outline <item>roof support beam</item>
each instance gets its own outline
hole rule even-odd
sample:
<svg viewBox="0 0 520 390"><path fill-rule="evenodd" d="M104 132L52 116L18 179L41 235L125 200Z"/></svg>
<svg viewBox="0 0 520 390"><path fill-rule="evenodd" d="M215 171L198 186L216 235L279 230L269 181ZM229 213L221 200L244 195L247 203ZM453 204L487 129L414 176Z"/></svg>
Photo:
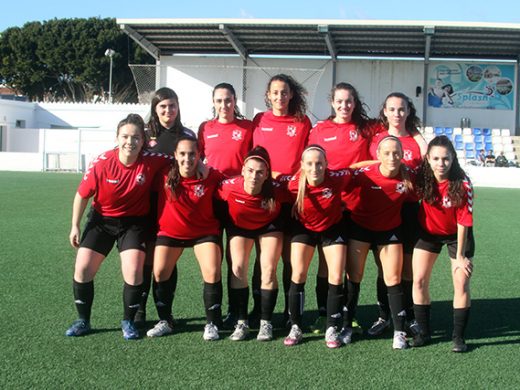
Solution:
<svg viewBox="0 0 520 390"><path fill-rule="evenodd" d="M427 104L428 100L428 79L430 58L431 46L431 39L435 32L435 26L425 26L423 30L425 35L425 41L424 64L424 70L422 92L423 102L422 106L423 110L422 117L422 122L423 126L427 126L427 118L428 120L427 112L428 108Z"/></svg>
<svg viewBox="0 0 520 390"><path fill-rule="evenodd" d="M121 23L120 28L124 31L140 46L156 60L159 60L160 52L159 48L158 48L140 34L133 29L127 25Z"/></svg>
<svg viewBox="0 0 520 390"><path fill-rule="evenodd" d="M318 25L317 29L320 34L324 36L325 41L330 55L333 61L337 61L337 51L332 36L329 31L329 26L327 25Z"/></svg>
<svg viewBox="0 0 520 390"><path fill-rule="evenodd" d="M243 45L236 37L234 34L227 26L223 24L219 24L219 30L223 33L226 38L243 60L247 60L248 55L247 51Z"/></svg>

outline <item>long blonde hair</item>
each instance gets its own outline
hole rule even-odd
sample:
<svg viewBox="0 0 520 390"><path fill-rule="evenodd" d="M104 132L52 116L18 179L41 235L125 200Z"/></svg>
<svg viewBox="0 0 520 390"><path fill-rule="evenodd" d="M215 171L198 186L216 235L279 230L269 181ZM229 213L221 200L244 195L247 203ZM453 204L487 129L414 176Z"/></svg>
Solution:
<svg viewBox="0 0 520 390"><path fill-rule="evenodd" d="M409 192L413 191L413 184L411 180L409 170L405 164L401 161L399 168L399 175L400 175L405 188L405 192ZM381 139L378 144L377 150L379 155L381 147L384 142L391 141L396 142L399 148L400 154L402 160L403 152L403 148L401 142L398 137L393 136L389 135Z"/></svg>
<svg viewBox="0 0 520 390"><path fill-rule="evenodd" d="M300 167L299 175L299 179L297 196L296 200L295 205L299 214L302 214L304 210L304 202L307 180L306 175L303 169ZM311 144L306 147L302 153L301 158L301 162L303 162L304 157L307 152L313 150L318 151L323 157L325 161L327 161L326 154L325 150L320 146L316 144Z"/></svg>

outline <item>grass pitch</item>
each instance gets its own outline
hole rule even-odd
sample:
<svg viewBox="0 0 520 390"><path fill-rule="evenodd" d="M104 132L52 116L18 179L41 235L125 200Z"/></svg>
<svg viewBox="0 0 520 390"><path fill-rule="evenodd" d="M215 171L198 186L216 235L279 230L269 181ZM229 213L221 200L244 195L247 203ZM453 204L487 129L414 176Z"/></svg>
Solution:
<svg viewBox="0 0 520 390"><path fill-rule="evenodd" d="M322 337L305 333L303 344L292 348L284 347L282 341L288 331L277 328L274 342L260 343L254 337L244 342L231 342L225 338L229 333L222 332L223 340L210 343L202 341L204 318L202 302L202 284L199 271L191 250L187 250L179 262L179 285L174 304L174 313L179 322L174 335L157 339L123 340L120 329L122 279L116 250L106 259L95 281L95 297L92 320L95 333L81 338L66 338L64 331L76 317L71 286L75 252L68 243L72 199L81 176L74 174L0 172L0 290L1 294L0 317L0 389L32 388L340 388L496 388L507 389L519 388L520 300L519 295L518 238L520 234L520 190L476 188L475 231L477 247L472 288L473 303L467 337L471 348L469 354L450 353L452 285L448 258L444 251L439 259L432 278L432 312L433 344L420 349L392 351L390 331L380 338L358 337L352 345L335 350L327 350ZM375 294L375 266L368 260L357 317L366 329L376 317ZM314 277L317 268L314 262L307 284L306 323L310 324L315 318ZM149 303L150 328L157 317L153 305ZM283 297L279 297L276 313L282 312Z"/></svg>

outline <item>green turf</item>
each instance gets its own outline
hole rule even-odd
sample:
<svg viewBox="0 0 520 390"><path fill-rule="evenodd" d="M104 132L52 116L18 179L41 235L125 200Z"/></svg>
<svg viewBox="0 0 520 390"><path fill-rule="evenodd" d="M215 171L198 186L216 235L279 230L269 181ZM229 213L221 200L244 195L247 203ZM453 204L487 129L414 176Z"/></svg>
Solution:
<svg viewBox="0 0 520 390"><path fill-rule="evenodd" d="M118 257L112 253L103 265L95 281L96 293L92 321L96 333L82 338L66 338L64 332L75 316L71 287L75 252L68 243L72 197L81 176L74 174L0 172L0 266L0 388L329 388L333 387L376 388L519 388L520 303L518 286L519 274L516 239L520 236L520 190L477 188L475 209L477 250L472 286L473 304L467 335L472 350L465 354L452 354L450 350L452 288L448 261L444 252L435 268L432 283L434 344L418 350L392 351L390 334L375 339L357 338L353 344L338 350L327 350L321 336L306 335L302 345L291 348L284 347L282 341L287 331L278 329L273 342L260 343L253 339L239 343L223 340L209 344L202 340L203 315L201 278L190 249L179 262L179 284L174 310L179 323L173 336L157 339L123 340L119 326L122 313L121 292L122 282ZM368 261L359 307L359 320L366 327L376 318L374 269L373 261ZM307 285L306 320L309 324L315 315L314 288L315 263ZM154 307L149 305L149 315L156 320ZM281 309L282 299L278 299L277 314Z"/></svg>

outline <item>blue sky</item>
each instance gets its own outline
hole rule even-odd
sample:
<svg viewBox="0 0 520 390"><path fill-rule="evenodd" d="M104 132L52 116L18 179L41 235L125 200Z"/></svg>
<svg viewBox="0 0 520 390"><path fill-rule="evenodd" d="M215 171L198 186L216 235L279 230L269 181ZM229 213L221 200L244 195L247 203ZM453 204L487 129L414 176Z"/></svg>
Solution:
<svg viewBox="0 0 520 390"><path fill-rule="evenodd" d="M109 17L120 18L241 18L326 19L425 20L491 22L503 22L520 23L520 2L513 0L492 1L488 0L436 0L427 2L419 0L346 0L342 1L328 0L302 0L298 1L268 0L251 1L243 0L212 1L198 0L159 1L155 3L139 0L90 0L79 2L60 0L5 0L2 5L2 18L0 18L0 32L10 27L23 26L26 22L47 20L55 18Z"/></svg>

